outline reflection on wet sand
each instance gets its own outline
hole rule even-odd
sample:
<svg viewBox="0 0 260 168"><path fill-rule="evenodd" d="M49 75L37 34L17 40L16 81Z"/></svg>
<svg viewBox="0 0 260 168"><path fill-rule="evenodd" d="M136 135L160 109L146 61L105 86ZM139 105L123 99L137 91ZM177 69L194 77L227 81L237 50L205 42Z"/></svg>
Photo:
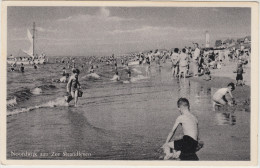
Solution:
<svg viewBox="0 0 260 168"><path fill-rule="evenodd" d="M235 125L236 123L236 115L235 117L234 113L230 112L226 112L222 113L216 112L215 115L215 120L217 125Z"/></svg>

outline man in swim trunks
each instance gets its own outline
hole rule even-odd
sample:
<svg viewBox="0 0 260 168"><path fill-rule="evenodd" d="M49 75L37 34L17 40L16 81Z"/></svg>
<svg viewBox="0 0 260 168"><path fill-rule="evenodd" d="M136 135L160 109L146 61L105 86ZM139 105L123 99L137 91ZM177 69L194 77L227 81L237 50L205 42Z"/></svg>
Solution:
<svg viewBox="0 0 260 168"><path fill-rule="evenodd" d="M178 73L178 69L179 65L178 66L179 62L179 49L177 48L175 48L173 53L171 54L172 68L172 75L177 77Z"/></svg>
<svg viewBox="0 0 260 168"><path fill-rule="evenodd" d="M195 48L192 60L193 74L193 76L197 77L198 75L198 59L200 55L200 51L198 43L194 43L195 47Z"/></svg>
<svg viewBox="0 0 260 168"><path fill-rule="evenodd" d="M73 98L75 99L75 106L77 106L78 96L78 92L81 87L80 82L79 84L78 77L79 73L80 73L78 69L73 69L73 74L70 78L67 84L67 91L72 97Z"/></svg>
<svg viewBox="0 0 260 168"><path fill-rule="evenodd" d="M222 88L217 91L213 96L213 111L215 111L215 107L218 103L218 105L223 105L223 106L227 104L228 103L231 107L232 103L233 102L228 102L225 96L228 92L230 96L233 100L233 97L231 93L235 88L235 87L234 83L230 82L232 83L229 83L227 88Z"/></svg>
<svg viewBox="0 0 260 168"><path fill-rule="evenodd" d="M198 119L191 113L190 112L190 108L189 101L185 98L180 98L177 103L178 108L181 114L176 120L173 127L168 136L164 145L163 146L164 151L166 155L163 160L167 160L171 158L178 158L178 157L182 160L198 160L198 158L196 154L195 155L198 145ZM176 130L179 125L181 125L183 130L184 135L182 139L173 141L170 141L174 135ZM173 149L174 153L171 153L171 149Z"/></svg>
<svg viewBox="0 0 260 168"><path fill-rule="evenodd" d="M184 80L186 77L187 70L188 64L188 55L186 54L186 50L187 49L183 48L181 54L179 56L179 80L181 77L182 72L183 74Z"/></svg>

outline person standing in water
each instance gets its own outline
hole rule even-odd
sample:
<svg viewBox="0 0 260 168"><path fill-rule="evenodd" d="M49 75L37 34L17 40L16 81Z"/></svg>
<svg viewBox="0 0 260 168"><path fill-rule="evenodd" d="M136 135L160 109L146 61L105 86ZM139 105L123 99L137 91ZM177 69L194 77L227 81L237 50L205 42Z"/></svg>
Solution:
<svg viewBox="0 0 260 168"><path fill-rule="evenodd" d="M195 47L195 49L192 59L193 74L194 77L198 77L198 59L200 55L200 51L198 43L194 43Z"/></svg>
<svg viewBox="0 0 260 168"><path fill-rule="evenodd" d="M131 71L128 65L128 63L126 63L126 69L128 76L128 78L131 78Z"/></svg>
<svg viewBox="0 0 260 168"><path fill-rule="evenodd" d="M179 79L181 78L182 72L183 74L184 80L186 77L188 62L188 55L186 54L186 50L187 49L183 48L181 54L179 56Z"/></svg>
<svg viewBox="0 0 260 168"><path fill-rule="evenodd" d="M190 107L189 102L186 98L181 98L177 101L177 105L181 115L177 117L172 129L169 134L164 145L163 146L164 152L166 155L163 160L167 160L171 158L179 158L182 160L198 160L196 153L198 149L198 137L199 133L198 128L198 121L197 117L193 115L190 111ZM181 125L183 130L184 135L182 139L173 141L170 141L174 135L176 130L179 125ZM171 153L171 149L173 149L174 153Z"/></svg>
<svg viewBox="0 0 260 168"><path fill-rule="evenodd" d="M146 76L149 76L151 73L151 69L149 57L147 57L146 61L147 65L146 70Z"/></svg>
<svg viewBox="0 0 260 168"><path fill-rule="evenodd" d="M178 72L178 68L179 70L178 66L179 60L179 49L177 48L175 48L173 53L171 55L172 69L172 74L175 78L175 75L177 78Z"/></svg>
<svg viewBox="0 0 260 168"><path fill-rule="evenodd" d="M239 84L239 81L241 81L240 84L242 87L244 85L243 76L243 67L241 63L239 63L237 67L236 73L237 73L236 79L237 83L236 81L236 86L240 85Z"/></svg>
<svg viewBox="0 0 260 168"><path fill-rule="evenodd" d="M23 73L24 73L24 68L25 70L23 63L21 63L20 71Z"/></svg>
<svg viewBox="0 0 260 168"><path fill-rule="evenodd" d="M78 69L73 69L73 74L70 78L67 84L67 91L72 97L73 99L74 97L75 102L75 106L77 106L78 98L78 94L79 90L81 87L81 86L78 80L78 76L80 72Z"/></svg>

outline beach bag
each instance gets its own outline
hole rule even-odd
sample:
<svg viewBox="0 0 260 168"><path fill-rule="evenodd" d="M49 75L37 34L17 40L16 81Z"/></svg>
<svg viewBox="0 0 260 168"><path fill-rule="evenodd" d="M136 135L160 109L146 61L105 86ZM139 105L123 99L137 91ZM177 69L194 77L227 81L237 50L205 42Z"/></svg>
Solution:
<svg viewBox="0 0 260 168"><path fill-rule="evenodd" d="M78 97L82 97L83 93L81 90L78 90Z"/></svg>

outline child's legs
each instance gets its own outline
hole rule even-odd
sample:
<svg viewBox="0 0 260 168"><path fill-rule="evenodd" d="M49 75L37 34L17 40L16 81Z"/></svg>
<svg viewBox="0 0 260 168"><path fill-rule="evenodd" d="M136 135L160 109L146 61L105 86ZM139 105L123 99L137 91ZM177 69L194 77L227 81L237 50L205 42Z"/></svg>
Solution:
<svg viewBox="0 0 260 168"><path fill-rule="evenodd" d="M213 98L213 102L217 104L226 105L227 102L223 100L225 99L221 98Z"/></svg>
<svg viewBox="0 0 260 168"><path fill-rule="evenodd" d="M188 67L184 67L183 70L184 80L186 78L187 68Z"/></svg>
<svg viewBox="0 0 260 168"><path fill-rule="evenodd" d="M75 91L71 91L71 94L72 98L75 98Z"/></svg>
<svg viewBox="0 0 260 168"><path fill-rule="evenodd" d="M75 106L77 104L78 98L78 90L76 90L75 93Z"/></svg>
<svg viewBox="0 0 260 168"><path fill-rule="evenodd" d="M178 66L175 66L174 69L175 74L177 75L178 73Z"/></svg>
<svg viewBox="0 0 260 168"><path fill-rule="evenodd" d="M166 154L170 154L171 153L171 149L174 149L174 141L172 141L168 143L166 144L168 145L164 146L164 153Z"/></svg>
<svg viewBox="0 0 260 168"><path fill-rule="evenodd" d="M175 73L175 68L173 64L172 69L172 75L176 74Z"/></svg>

